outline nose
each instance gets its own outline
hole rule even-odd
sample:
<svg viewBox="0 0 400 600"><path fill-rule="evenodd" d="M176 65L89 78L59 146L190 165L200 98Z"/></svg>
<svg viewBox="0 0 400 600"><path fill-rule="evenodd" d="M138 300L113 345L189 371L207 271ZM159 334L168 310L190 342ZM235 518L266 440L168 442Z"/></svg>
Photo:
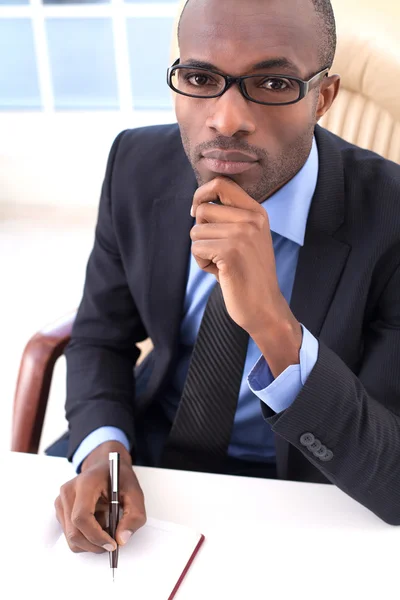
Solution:
<svg viewBox="0 0 400 600"><path fill-rule="evenodd" d="M231 137L242 134L247 135L252 134L255 130L255 124L253 115L249 105L251 102L244 98L237 85L233 85L221 96L214 99L211 110L206 122L207 127L214 130L220 135L227 137Z"/></svg>

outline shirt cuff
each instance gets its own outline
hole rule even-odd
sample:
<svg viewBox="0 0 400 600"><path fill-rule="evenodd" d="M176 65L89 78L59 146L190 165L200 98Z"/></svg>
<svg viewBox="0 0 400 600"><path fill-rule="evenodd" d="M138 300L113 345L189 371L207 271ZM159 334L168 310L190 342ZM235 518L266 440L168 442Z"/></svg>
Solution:
<svg viewBox="0 0 400 600"><path fill-rule="evenodd" d="M81 468L82 463L85 459L93 450L104 442L113 441L117 441L123 444L129 452L130 450L129 440L124 432L118 428L109 426L105 426L97 429L90 433L81 443L75 452L72 458L72 463L76 472L79 473Z"/></svg>
<svg viewBox="0 0 400 600"><path fill-rule="evenodd" d="M250 373L247 380L250 390L255 394L276 413L280 413L290 406L298 395L315 365L318 358L319 343L317 339L301 324L303 335L302 344L300 350L300 364L290 365L275 380L266 361L262 355Z"/></svg>

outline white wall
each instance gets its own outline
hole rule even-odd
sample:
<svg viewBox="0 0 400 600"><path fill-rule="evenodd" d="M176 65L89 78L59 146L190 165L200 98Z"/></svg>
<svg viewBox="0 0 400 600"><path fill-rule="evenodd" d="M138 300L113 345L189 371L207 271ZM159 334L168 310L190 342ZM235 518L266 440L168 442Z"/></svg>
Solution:
<svg viewBox="0 0 400 600"><path fill-rule="evenodd" d="M145 111L134 113L109 112L105 113L93 112L49 113L0 113L0 209L6 210L6 206L40 205L61 206L97 206L108 153L115 136L124 128L162 123L175 122L175 117L172 111Z"/></svg>

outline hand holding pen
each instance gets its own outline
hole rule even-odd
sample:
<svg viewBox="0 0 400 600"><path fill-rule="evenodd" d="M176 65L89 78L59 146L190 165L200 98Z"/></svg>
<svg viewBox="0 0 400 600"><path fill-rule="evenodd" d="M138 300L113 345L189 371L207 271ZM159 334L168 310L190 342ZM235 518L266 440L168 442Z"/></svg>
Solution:
<svg viewBox="0 0 400 600"><path fill-rule="evenodd" d="M73 552L91 552L95 553L108 552L116 548L116 540L120 546L124 545L132 534L146 523L146 514L143 493L132 466L131 455L121 443L114 441L109 441L102 444L92 451L84 461L81 468L81 473L63 485L55 502L56 516L63 529L68 545ZM108 533L106 516L110 513L110 497L105 493L110 487L110 463L109 452L117 452L120 456L119 478L118 482L120 507L122 511L114 538Z"/></svg>

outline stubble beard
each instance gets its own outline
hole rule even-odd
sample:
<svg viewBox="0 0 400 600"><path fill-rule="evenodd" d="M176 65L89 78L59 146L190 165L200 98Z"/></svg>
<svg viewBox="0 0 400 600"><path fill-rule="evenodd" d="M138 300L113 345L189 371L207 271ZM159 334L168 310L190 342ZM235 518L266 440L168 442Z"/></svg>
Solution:
<svg viewBox="0 0 400 600"><path fill-rule="evenodd" d="M180 129L183 146L195 174L199 187L205 184L209 180L204 180L196 166L198 162L201 152L209 148L218 147L224 149L232 148L246 150L252 152L256 150L261 166L261 174L257 181L242 184L236 181L248 195L260 203L264 201L294 177L304 165L310 153L314 131L314 124L313 123L303 132L286 148L275 158L271 157L268 152L259 148L255 148L243 141L236 141L230 138L218 138L212 142L193 148L184 127L180 124ZM235 182L235 176L231 177Z"/></svg>

